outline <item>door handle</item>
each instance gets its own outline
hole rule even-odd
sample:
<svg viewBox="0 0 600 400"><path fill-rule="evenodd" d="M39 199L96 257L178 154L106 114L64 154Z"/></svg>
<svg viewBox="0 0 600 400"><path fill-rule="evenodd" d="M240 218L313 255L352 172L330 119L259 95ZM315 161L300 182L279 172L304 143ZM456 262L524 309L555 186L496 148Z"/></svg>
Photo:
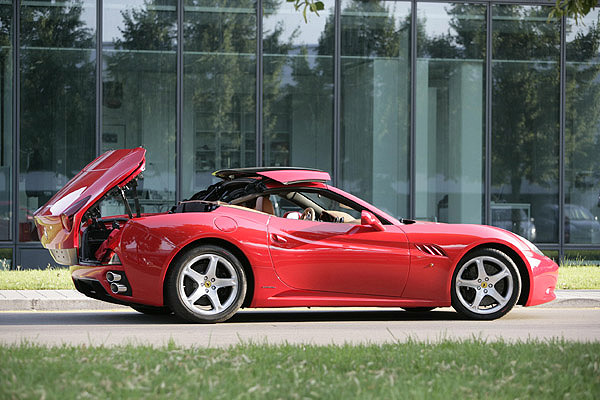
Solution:
<svg viewBox="0 0 600 400"><path fill-rule="evenodd" d="M275 234L271 234L271 240L274 242L283 244L287 243L287 239L285 237Z"/></svg>

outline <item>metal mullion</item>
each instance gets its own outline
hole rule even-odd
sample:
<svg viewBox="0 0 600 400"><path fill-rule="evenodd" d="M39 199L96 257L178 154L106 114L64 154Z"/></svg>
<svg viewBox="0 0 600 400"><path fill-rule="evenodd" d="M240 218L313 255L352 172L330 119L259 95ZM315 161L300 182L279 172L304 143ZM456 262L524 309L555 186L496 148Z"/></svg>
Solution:
<svg viewBox="0 0 600 400"><path fill-rule="evenodd" d="M417 48L417 4L416 0L411 0L411 23L410 46L410 118L409 141L409 218L414 218L416 214L416 70Z"/></svg>
<svg viewBox="0 0 600 400"><path fill-rule="evenodd" d="M565 125L566 121L565 117L566 111L566 27L566 19L564 16L561 18L560 35L560 81L559 88L560 92L559 119L559 181L559 232L559 259L562 260L564 256L564 222L565 190L564 186L565 180L565 165L564 161L565 153Z"/></svg>
<svg viewBox="0 0 600 400"><path fill-rule="evenodd" d="M183 55L183 48L184 44L183 40L184 16L184 0L177 1L177 36L176 59L176 172L176 182L175 195L177 203L183 198L182 191L182 167L183 169L182 152L183 122L183 107L184 99L183 92L184 88L183 83L184 76Z"/></svg>
<svg viewBox="0 0 600 400"><path fill-rule="evenodd" d="M341 97L341 0L336 0L334 7L334 32L333 77L333 90L334 88L333 98L334 102L333 107L333 173L332 179L334 185L341 186Z"/></svg>
<svg viewBox="0 0 600 400"><path fill-rule="evenodd" d="M255 152L256 166L262 166L264 161L263 152L263 25L262 21L263 13L263 4L262 0L256 0L256 14L257 22L256 26L257 30L256 35L256 98L255 145L256 149Z"/></svg>
<svg viewBox="0 0 600 400"><path fill-rule="evenodd" d="M490 2L487 7L486 16L486 59L485 63L486 69L485 77L486 81L485 104L486 104L485 127L485 148L484 152L485 156L484 171L484 223L491 226L491 174L492 164L491 160L492 154L492 82L492 23L492 5Z"/></svg>
<svg viewBox="0 0 600 400"><path fill-rule="evenodd" d="M584 243L580 244L574 243L565 243L564 245L564 249L567 250L576 250L580 249L589 250L599 250L597 244L588 244ZM539 246L538 246L538 247L542 248Z"/></svg>
<svg viewBox="0 0 600 400"><path fill-rule="evenodd" d="M102 80L103 76L102 71L103 67L102 63L103 21L103 0L97 0L96 7L97 5L96 20L96 139L95 150L96 156L100 155L102 147L101 139L102 137L102 110L103 88L103 84Z"/></svg>
<svg viewBox="0 0 600 400"><path fill-rule="evenodd" d="M12 165L11 176L12 180L11 184L12 192L11 213L12 217L11 234L11 239L13 251L11 269L15 269L20 261L17 250L18 234L18 208L18 178L20 135L20 65L19 59L20 57L20 0L14 0L13 5L13 21L12 25L13 29L13 58L12 62L13 70L13 82L12 93L13 97L11 100L13 106L12 137L13 141L12 152Z"/></svg>

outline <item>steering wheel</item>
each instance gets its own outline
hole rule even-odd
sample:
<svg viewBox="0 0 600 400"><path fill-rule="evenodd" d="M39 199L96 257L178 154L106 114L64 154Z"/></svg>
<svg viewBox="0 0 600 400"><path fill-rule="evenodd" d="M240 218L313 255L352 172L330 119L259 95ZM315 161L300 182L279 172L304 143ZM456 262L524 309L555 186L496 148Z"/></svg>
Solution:
<svg viewBox="0 0 600 400"><path fill-rule="evenodd" d="M303 212L300 217L299 219L302 220L307 220L314 221L315 219L316 213L313 207L307 207Z"/></svg>

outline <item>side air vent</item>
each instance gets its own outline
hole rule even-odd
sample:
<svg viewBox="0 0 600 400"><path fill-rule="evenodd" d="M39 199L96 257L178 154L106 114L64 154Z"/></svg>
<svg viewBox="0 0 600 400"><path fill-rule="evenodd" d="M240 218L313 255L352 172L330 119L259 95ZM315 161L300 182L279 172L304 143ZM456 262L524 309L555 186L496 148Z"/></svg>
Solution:
<svg viewBox="0 0 600 400"><path fill-rule="evenodd" d="M439 246L431 244L415 244L415 246L418 250L422 252L430 255L437 256L447 257L446 253L442 250Z"/></svg>

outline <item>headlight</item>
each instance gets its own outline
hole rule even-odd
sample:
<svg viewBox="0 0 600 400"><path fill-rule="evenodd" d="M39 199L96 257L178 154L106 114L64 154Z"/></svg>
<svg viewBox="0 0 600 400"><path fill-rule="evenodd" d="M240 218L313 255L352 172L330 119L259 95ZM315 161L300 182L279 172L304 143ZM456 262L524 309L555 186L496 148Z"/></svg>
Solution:
<svg viewBox="0 0 600 400"><path fill-rule="evenodd" d="M544 256L545 258L545 254L535 245L527 239L519 235L517 235L529 248L532 251L541 256Z"/></svg>

